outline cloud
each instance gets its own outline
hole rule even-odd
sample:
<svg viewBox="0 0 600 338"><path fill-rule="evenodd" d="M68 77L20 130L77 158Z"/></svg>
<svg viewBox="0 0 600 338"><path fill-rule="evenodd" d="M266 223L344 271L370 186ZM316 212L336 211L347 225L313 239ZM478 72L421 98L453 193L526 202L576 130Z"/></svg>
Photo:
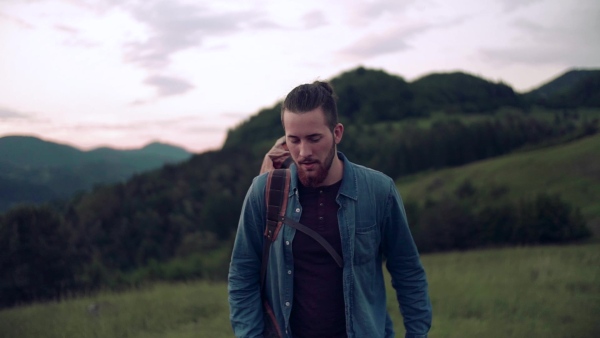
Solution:
<svg viewBox="0 0 600 338"><path fill-rule="evenodd" d="M32 29L35 27L34 26L19 18L14 17L10 15L0 12L0 20L5 20L14 24L15 24L21 28L26 29Z"/></svg>
<svg viewBox="0 0 600 338"><path fill-rule="evenodd" d="M54 25L54 29L67 36L63 41L63 44L67 46L76 47L90 48L99 46L101 44L81 37L81 32L77 29L70 26L65 25L61 24Z"/></svg>
<svg viewBox="0 0 600 338"><path fill-rule="evenodd" d="M264 21L260 14L254 11L240 11L220 13L205 7L199 7L172 1L168 2L156 1L142 2L138 6L127 8L133 18L147 26L150 35L146 40L131 42L125 45L125 61L136 64L144 68L154 70L164 68L169 65L171 55L188 48L201 46L204 39L208 37L230 34L243 29L255 23L260 26L265 26L269 23Z"/></svg>
<svg viewBox="0 0 600 338"><path fill-rule="evenodd" d="M385 54L397 52L409 49L411 47L404 41L407 39L431 29L436 26L429 24L424 24L411 27L397 27L379 34L370 34L363 37L356 41L351 45L343 49L338 52L341 56L353 58L364 58L373 57Z"/></svg>
<svg viewBox="0 0 600 338"><path fill-rule="evenodd" d="M70 123L72 124L64 123L58 124L54 126L56 129L80 131L131 131L149 129L180 128L205 124L205 120L198 116L181 116L168 119L160 119L135 121L124 123Z"/></svg>
<svg viewBox="0 0 600 338"><path fill-rule="evenodd" d="M162 119L135 121L123 123L56 123L44 125L44 133L49 134L54 134L59 133L64 135L79 134L84 134L88 138L92 135L104 136L111 135L115 138L124 137L131 138L135 137L147 139L172 139L189 136L190 133L195 134L210 134L221 135L227 130L227 126L218 124L218 122L212 123L198 116L182 116L169 119ZM173 143L168 140L167 143Z"/></svg>
<svg viewBox="0 0 600 338"><path fill-rule="evenodd" d="M203 126L196 126L188 127L184 129L186 132L199 133L209 133L222 134L224 130L225 132L228 128L221 126L216 126L218 127L205 125Z"/></svg>
<svg viewBox="0 0 600 338"><path fill-rule="evenodd" d="M159 75L155 75L149 77L144 80L144 84L145 83L156 88L157 90L157 95L160 97L179 95L189 91L195 87L192 84L185 80L179 78Z"/></svg>
<svg viewBox="0 0 600 338"><path fill-rule="evenodd" d="M270 20L266 19L259 19L252 21L249 25L249 27L257 29L277 29L282 28L282 26Z"/></svg>
<svg viewBox="0 0 600 338"><path fill-rule="evenodd" d="M385 14L390 14L396 16L417 2L416 0L377 0L373 1L361 1L354 5L354 9L350 19L350 24L355 25L361 25L370 24Z"/></svg>
<svg viewBox="0 0 600 338"><path fill-rule="evenodd" d="M380 55L409 49L409 47L402 37L395 35L394 32L387 32L380 35L369 35L357 41L352 45L340 51L341 54L357 58L372 57Z"/></svg>
<svg viewBox="0 0 600 338"><path fill-rule="evenodd" d="M129 104L132 106L139 106L148 104L154 102L158 99L171 96L180 95L185 93L195 88L195 86L189 82L183 79L175 77L160 75L154 75L147 77L144 81L144 83L156 89L156 97L145 99L136 99Z"/></svg>
<svg viewBox="0 0 600 338"><path fill-rule="evenodd" d="M0 119L5 119L22 118L26 118L30 116L29 114L24 113L14 110L6 108L0 107Z"/></svg>
<svg viewBox="0 0 600 338"><path fill-rule="evenodd" d="M311 29L323 26L328 24L328 22L322 11L315 10L307 13L303 15L302 20L304 21L304 25L306 29Z"/></svg>
<svg viewBox="0 0 600 338"><path fill-rule="evenodd" d="M480 50L480 54L484 59L503 64L520 63L533 65L557 63L580 66L589 66L596 67L600 66L600 44L596 33L600 31L600 3L590 1L585 4L581 3L576 6L563 8L557 7L542 17L547 18L553 18L544 22L537 21L527 18L515 18L510 26L515 30L518 37L510 46L494 48L485 48Z"/></svg>
<svg viewBox="0 0 600 338"><path fill-rule="evenodd" d="M513 12L521 8L528 7L535 3L540 2L545 0L500 0L500 2L503 6L505 12L510 13L508 12Z"/></svg>
<svg viewBox="0 0 600 338"><path fill-rule="evenodd" d="M170 76L154 75L158 72L166 73L171 64L173 55L184 50L202 47L208 38L220 37L251 29L270 29L280 27L271 21L261 10L217 10L206 5L199 5L175 1L151 1L129 2L118 6L122 10L130 14L132 18L146 27L147 35L143 38L126 42L123 46L123 58L125 62L139 67L149 72L149 76L143 82L157 89L157 97L150 99L140 99L133 101L131 105L142 105L150 103L160 98L186 93L195 87L185 79ZM227 49L228 40L221 40L225 42L217 45L212 44L209 49Z"/></svg>
<svg viewBox="0 0 600 338"><path fill-rule="evenodd" d="M248 113L225 112L219 114L220 117L228 119L244 119L248 118Z"/></svg>
<svg viewBox="0 0 600 338"><path fill-rule="evenodd" d="M386 54L399 52L411 49L412 47L407 41L414 38L419 35L434 30L445 29L463 24L469 19L469 15L459 14L437 19L433 21L422 20L416 21L410 18L406 18L406 20L401 20L402 13L416 1L409 0L394 2L389 6L385 6L386 1L381 0L369 3L365 8L365 12L361 14L363 18L369 18L374 21L377 18L382 21L391 21L393 24L388 25L388 29L382 32L369 34L358 39L349 46L338 51L337 54L343 58L360 59L374 57ZM389 18L378 18L386 14Z"/></svg>
<svg viewBox="0 0 600 338"><path fill-rule="evenodd" d="M121 49L124 63L138 67L148 73L143 83L156 89L157 97L137 99L130 103L134 105L144 105L162 98L182 94L191 90L195 87L186 79L169 75L172 62L175 54L192 48L203 47L207 39L217 38L253 29L271 29L280 27L270 19L264 9L245 9L206 2L199 3L179 0L146 0L142 1L130 0L101 0L97 1L77 0L62 0L91 12L98 17L111 15L121 18L125 17L135 22L135 30L128 32L122 32ZM59 23L52 27L65 36L63 43L69 46L92 47L96 45L81 38L87 31L79 30L79 26L68 23ZM218 42L211 40L208 49L226 49L232 40L223 39Z"/></svg>
<svg viewBox="0 0 600 338"><path fill-rule="evenodd" d="M598 67L600 58L600 46L587 46L585 52L580 53L581 48L576 46L568 47L568 45L534 45L493 49L482 49L480 53L484 59L494 61L503 64L520 63L532 65L549 64L557 63L587 67Z"/></svg>
<svg viewBox="0 0 600 338"><path fill-rule="evenodd" d="M69 34L78 34L79 32L79 30L75 28L65 25L61 24L57 24L53 26L55 29Z"/></svg>

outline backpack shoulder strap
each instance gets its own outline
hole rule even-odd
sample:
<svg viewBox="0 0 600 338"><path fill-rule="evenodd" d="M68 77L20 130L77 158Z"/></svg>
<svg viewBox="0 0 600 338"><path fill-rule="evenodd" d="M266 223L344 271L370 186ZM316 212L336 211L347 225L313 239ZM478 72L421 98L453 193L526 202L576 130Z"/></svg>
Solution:
<svg viewBox="0 0 600 338"><path fill-rule="evenodd" d="M265 238L263 246L260 281L261 285L261 290L263 290L266 278L266 274L270 249L271 245L275 240L283 224L282 220L285 215L287 204L289 189L290 175L290 171L285 169L276 169L269 171L267 179L265 195L266 211L267 219L264 234Z"/></svg>
<svg viewBox="0 0 600 338"><path fill-rule="evenodd" d="M277 169L269 171L266 186L265 197L267 221L264 234L265 238L263 246L260 279L260 290L263 303L264 313L269 318L265 318L265 337L269 336L283 337L272 308L267 300L265 288L266 282L266 276L271 245L275 240L283 224L282 218L285 216L288 198L290 177L290 171L285 169Z"/></svg>
<svg viewBox="0 0 600 338"><path fill-rule="evenodd" d="M264 234L268 241L274 242L283 224L282 220L285 215L287 205L290 182L290 171L285 169L275 169L269 172L267 182L265 195L266 194L267 223Z"/></svg>

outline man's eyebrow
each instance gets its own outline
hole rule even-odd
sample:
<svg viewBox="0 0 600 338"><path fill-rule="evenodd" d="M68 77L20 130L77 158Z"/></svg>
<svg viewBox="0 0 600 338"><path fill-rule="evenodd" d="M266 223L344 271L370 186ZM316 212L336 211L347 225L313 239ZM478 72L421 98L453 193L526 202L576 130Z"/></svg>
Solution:
<svg viewBox="0 0 600 338"><path fill-rule="evenodd" d="M323 136L322 135L321 133L313 133L315 134L311 134L307 136L307 138L311 138Z"/></svg>
<svg viewBox="0 0 600 338"><path fill-rule="evenodd" d="M324 134L320 133L314 133L312 134L306 135L305 138L309 138L320 137ZM288 135L285 137L292 138L301 138L298 136L292 135Z"/></svg>

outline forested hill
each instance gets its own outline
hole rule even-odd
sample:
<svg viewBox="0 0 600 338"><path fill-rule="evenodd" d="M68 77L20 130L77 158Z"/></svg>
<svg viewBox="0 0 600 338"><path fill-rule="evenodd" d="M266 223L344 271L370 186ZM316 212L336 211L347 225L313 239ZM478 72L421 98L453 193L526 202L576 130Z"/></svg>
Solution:
<svg viewBox="0 0 600 338"><path fill-rule="evenodd" d="M471 75L459 72L455 73L432 74L409 83L399 76L392 75L380 70L373 70L360 67L335 77L331 81L338 97L338 108L340 120L344 125L361 125L403 120L409 118L425 118L434 113L440 112L448 114L468 113L489 114L501 107L525 107L520 95L503 83L493 83ZM264 109L239 126L229 131L224 148L260 143L262 140L274 140L282 133L279 119L280 102L272 107Z"/></svg>
<svg viewBox="0 0 600 338"><path fill-rule="evenodd" d="M600 70L577 70L569 71L538 88L527 93L518 93L504 83L496 83L462 72L430 74L408 83L403 78L378 70L367 69L360 67L342 74L330 80L337 94L340 120L345 126L362 125L429 117L434 114L454 115L459 114L492 114L502 108L511 107L526 111L536 106L547 108L600 107ZM237 127L230 130L223 148L269 143L281 135L280 112L280 102L273 106L262 110Z"/></svg>
<svg viewBox="0 0 600 338"><path fill-rule="evenodd" d="M529 101L549 107L557 108L574 107L600 107L600 70L571 70L561 75L536 89L531 91L524 96Z"/></svg>
<svg viewBox="0 0 600 338"><path fill-rule="evenodd" d="M66 145L47 141L32 136L8 136L0 138L0 211L19 203L34 203L45 202L55 199L66 199L72 196L75 192L89 189L95 184L102 184L113 183L129 178L132 174L158 168L166 163L176 163L190 158L191 154L181 148L156 142L149 144L141 149L118 150L106 147L85 151Z"/></svg>
<svg viewBox="0 0 600 338"><path fill-rule="evenodd" d="M223 278L226 274L231 242L236 230L239 213L246 191L259 170L265 152L283 132L280 122L279 107L275 105L259 112L244 123L230 131L223 149L196 155L183 163L166 165L160 169L136 175L118 184L98 186L89 192L78 194L64 203L47 206L18 206L0 215L0 307L31 300L60 297L62 292L136 285L143 281L160 279ZM330 79L339 96L340 117L346 128L340 148L350 160L384 172L395 179L447 167L454 167L515 152L556 146L597 134L599 110L573 108L552 110L523 99L523 95L500 83L492 83L464 73L434 74L409 83L399 77L377 70L357 68ZM477 216L492 222L497 218L524 217L517 231L509 236L489 238L487 242L451 241L425 247L433 250L464 249L488 244L500 245L570 241L588 235L579 212L558 197L541 196L536 200L499 208L479 203ZM557 236L529 230L529 221L548 214L542 207L565 212L549 220L559 219ZM417 201L421 213L427 214L427 208L436 206L436 218L474 216L469 213L456 213L457 208L468 208L464 198L455 205L435 205L434 201ZM478 196L467 186L458 192L463 196ZM424 229L414 229L424 238L429 238ZM434 233L451 233L442 229ZM493 203L493 199L485 199L485 203ZM566 173L560 177L570 179Z"/></svg>

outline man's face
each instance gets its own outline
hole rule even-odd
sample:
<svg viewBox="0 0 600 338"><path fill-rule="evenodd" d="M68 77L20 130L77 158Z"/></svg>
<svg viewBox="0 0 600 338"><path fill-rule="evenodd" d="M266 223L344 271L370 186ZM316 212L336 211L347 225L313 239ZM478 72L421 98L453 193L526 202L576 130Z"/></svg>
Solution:
<svg viewBox="0 0 600 338"><path fill-rule="evenodd" d="M298 168L298 177L303 185L310 187L316 187L322 185L328 175L336 153L336 145L341 139L341 134L344 128L339 124L335 127L333 132L328 128L324 113L320 107L316 109L305 113L296 114L286 110L283 117L286 136L286 143L289 149L290 153Z"/></svg>

